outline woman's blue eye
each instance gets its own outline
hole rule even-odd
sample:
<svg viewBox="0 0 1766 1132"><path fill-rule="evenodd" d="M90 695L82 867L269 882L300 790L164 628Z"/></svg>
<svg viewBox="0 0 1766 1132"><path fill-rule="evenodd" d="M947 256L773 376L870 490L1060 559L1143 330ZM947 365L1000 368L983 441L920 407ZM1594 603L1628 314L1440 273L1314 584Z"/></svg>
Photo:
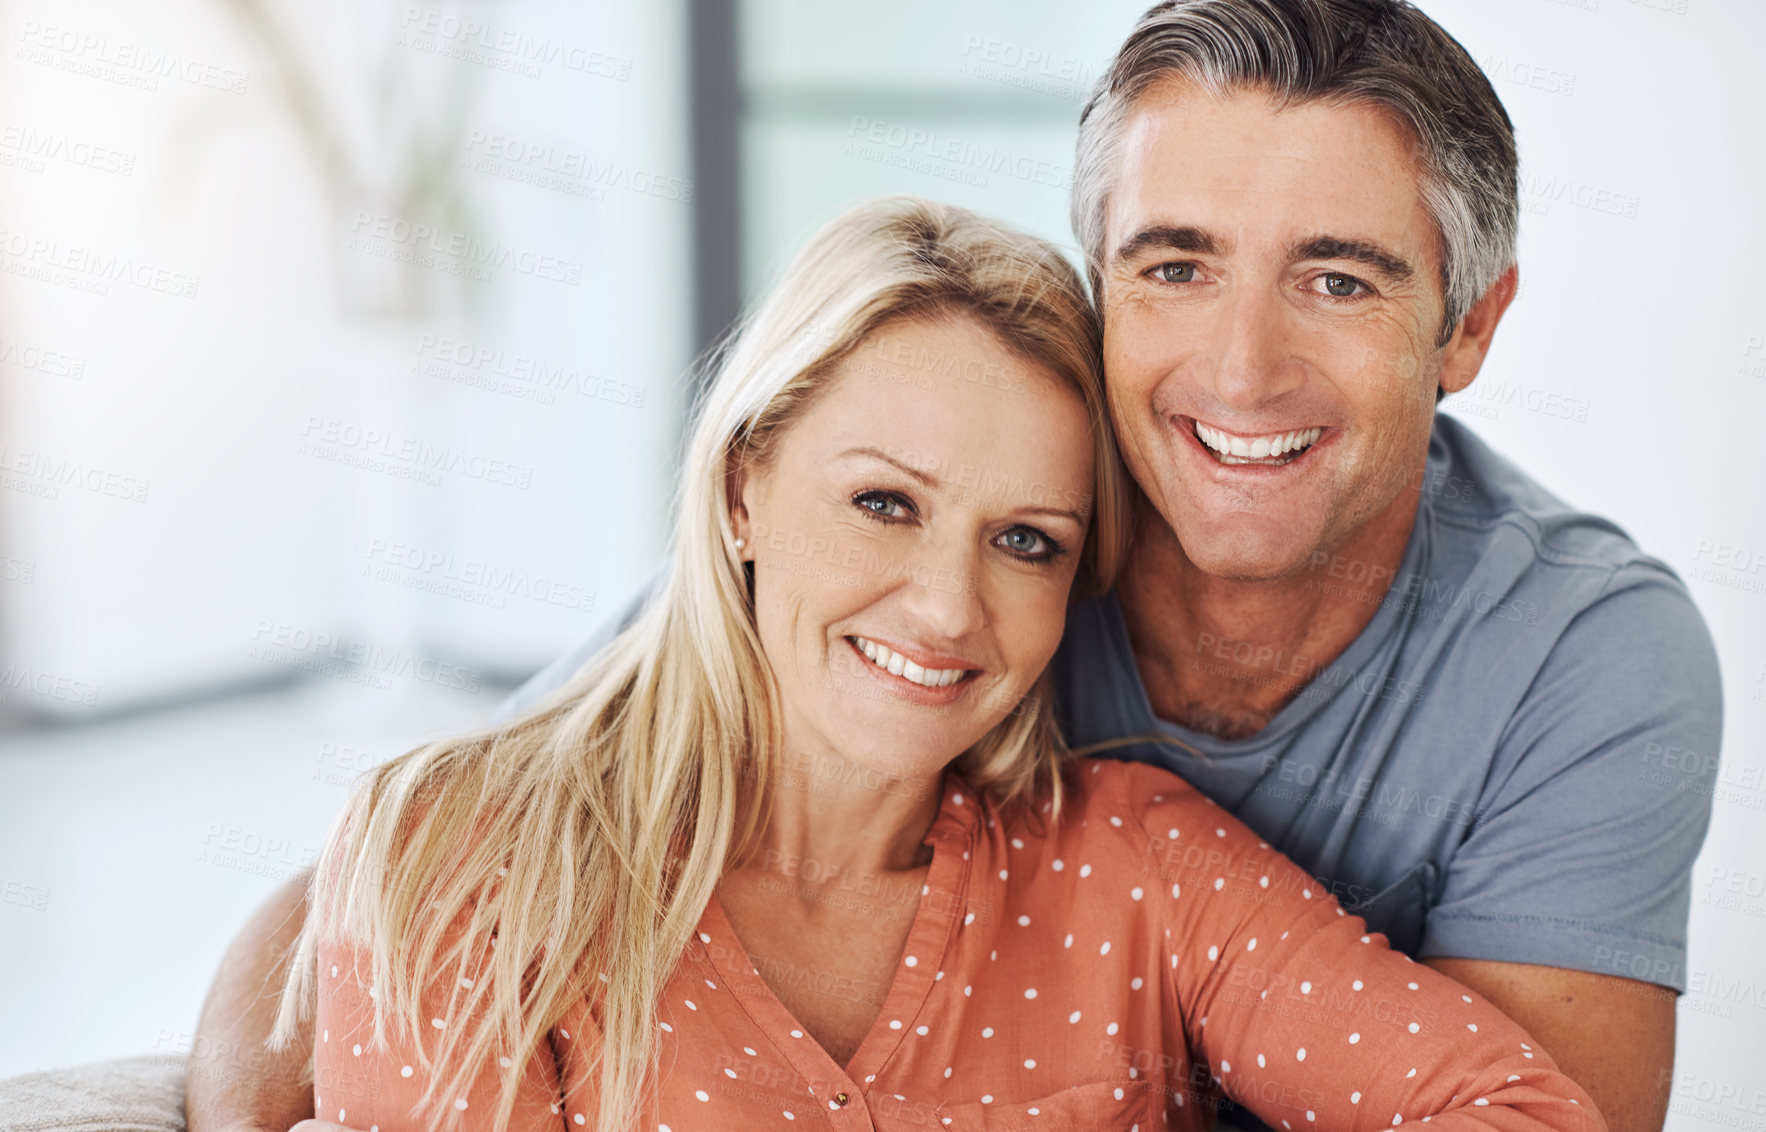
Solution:
<svg viewBox="0 0 1766 1132"><path fill-rule="evenodd" d="M1040 557L1049 540L1033 529L1018 526L1007 532L1002 538L1009 550L1026 557Z"/></svg>
<svg viewBox="0 0 1766 1132"><path fill-rule="evenodd" d="M1019 559L1040 564L1049 563L1065 554L1066 550L1060 543L1033 527L1015 526L996 538L994 542ZM854 495L851 502L879 522L894 522L914 518L917 514L912 501L894 492L882 491L865 491Z"/></svg>
<svg viewBox="0 0 1766 1132"><path fill-rule="evenodd" d="M898 518L903 516L897 512L902 509L902 502L892 495L881 493L869 492L860 494L854 500L860 507L881 518Z"/></svg>

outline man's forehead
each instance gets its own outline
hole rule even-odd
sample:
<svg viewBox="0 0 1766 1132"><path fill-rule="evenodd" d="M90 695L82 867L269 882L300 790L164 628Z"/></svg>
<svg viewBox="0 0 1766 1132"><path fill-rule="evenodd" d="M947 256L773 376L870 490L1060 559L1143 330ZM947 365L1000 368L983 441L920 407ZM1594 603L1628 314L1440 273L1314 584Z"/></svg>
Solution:
<svg viewBox="0 0 1766 1132"><path fill-rule="evenodd" d="M1284 125L1303 134L1317 132L1322 125L1338 129L1352 127L1378 134L1409 153L1420 146L1412 128L1390 109L1372 98L1338 93L1323 97L1285 97L1270 88L1245 83L1218 87L1175 75L1155 80L1135 98L1125 115L1131 124L1138 120L1186 118L1193 123L1233 121L1239 124L1222 131L1230 134L1253 118L1267 118L1272 124Z"/></svg>
<svg viewBox="0 0 1766 1132"><path fill-rule="evenodd" d="M1218 95L1187 81L1165 80L1137 99L1125 122L1118 166L1110 194L1107 232L1111 253L1136 231L1154 224L1203 228L1223 242L1271 239L1287 243L1318 235L1431 244L1434 232L1423 199L1414 136L1389 111L1365 101L1314 100L1281 104L1264 90L1240 88Z"/></svg>

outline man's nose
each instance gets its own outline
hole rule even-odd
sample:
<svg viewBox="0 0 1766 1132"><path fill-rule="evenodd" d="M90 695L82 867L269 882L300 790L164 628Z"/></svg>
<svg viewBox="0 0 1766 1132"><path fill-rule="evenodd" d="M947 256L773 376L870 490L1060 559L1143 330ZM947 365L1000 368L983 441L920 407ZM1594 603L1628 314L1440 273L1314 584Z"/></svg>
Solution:
<svg viewBox="0 0 1766 1132"><path fill-rule="evenodd" d="M1218 399L1227 407L1252 410L1298 388L1304 380L1302 364L1294 354L1289 305L1278 295L1262 288L1245 288L1226 296L1217 308L1219 321L1215 324L1213 381Z"/></svg>

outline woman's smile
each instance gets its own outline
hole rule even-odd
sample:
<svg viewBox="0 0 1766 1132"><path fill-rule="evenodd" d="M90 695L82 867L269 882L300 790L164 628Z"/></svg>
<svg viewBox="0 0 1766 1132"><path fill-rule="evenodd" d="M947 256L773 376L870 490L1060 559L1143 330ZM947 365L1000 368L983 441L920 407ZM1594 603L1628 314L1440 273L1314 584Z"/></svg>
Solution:
<svg viewBox="0 0 1766 1132"><path fill-rule="evenodd" d="M962 664L951 664L950 658L930 656L923 651L898 645L894 647L862 636L847 636L842 639L866 662L858 666L886 686L897 690L913 702L942 705L951 703L966 693L970 684L981 675L982 669Z"/></svg>

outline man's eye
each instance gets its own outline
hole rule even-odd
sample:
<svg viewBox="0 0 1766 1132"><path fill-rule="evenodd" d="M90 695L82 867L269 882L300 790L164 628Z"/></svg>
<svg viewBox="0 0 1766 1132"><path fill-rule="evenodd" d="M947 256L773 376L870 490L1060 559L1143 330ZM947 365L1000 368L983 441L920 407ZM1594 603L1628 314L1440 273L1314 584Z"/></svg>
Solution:
<svg viewBox="0 0 1766 1132"><path fill-rule="evenodd" d="M1187 262L1161 264L1155 270L1156 277L1164 282L1173 283L1185 283L1194 281L1196 264Z"/></svg>
<svg viewBox="0 0 1766 1132"><path fill-rule="evenodd" d="M1320 282L1325 293L1333 297L1354 297L1360 290L1366 290L1365 285L1354 277L1342 274L1327 274L1320 277Z"/></svg>

